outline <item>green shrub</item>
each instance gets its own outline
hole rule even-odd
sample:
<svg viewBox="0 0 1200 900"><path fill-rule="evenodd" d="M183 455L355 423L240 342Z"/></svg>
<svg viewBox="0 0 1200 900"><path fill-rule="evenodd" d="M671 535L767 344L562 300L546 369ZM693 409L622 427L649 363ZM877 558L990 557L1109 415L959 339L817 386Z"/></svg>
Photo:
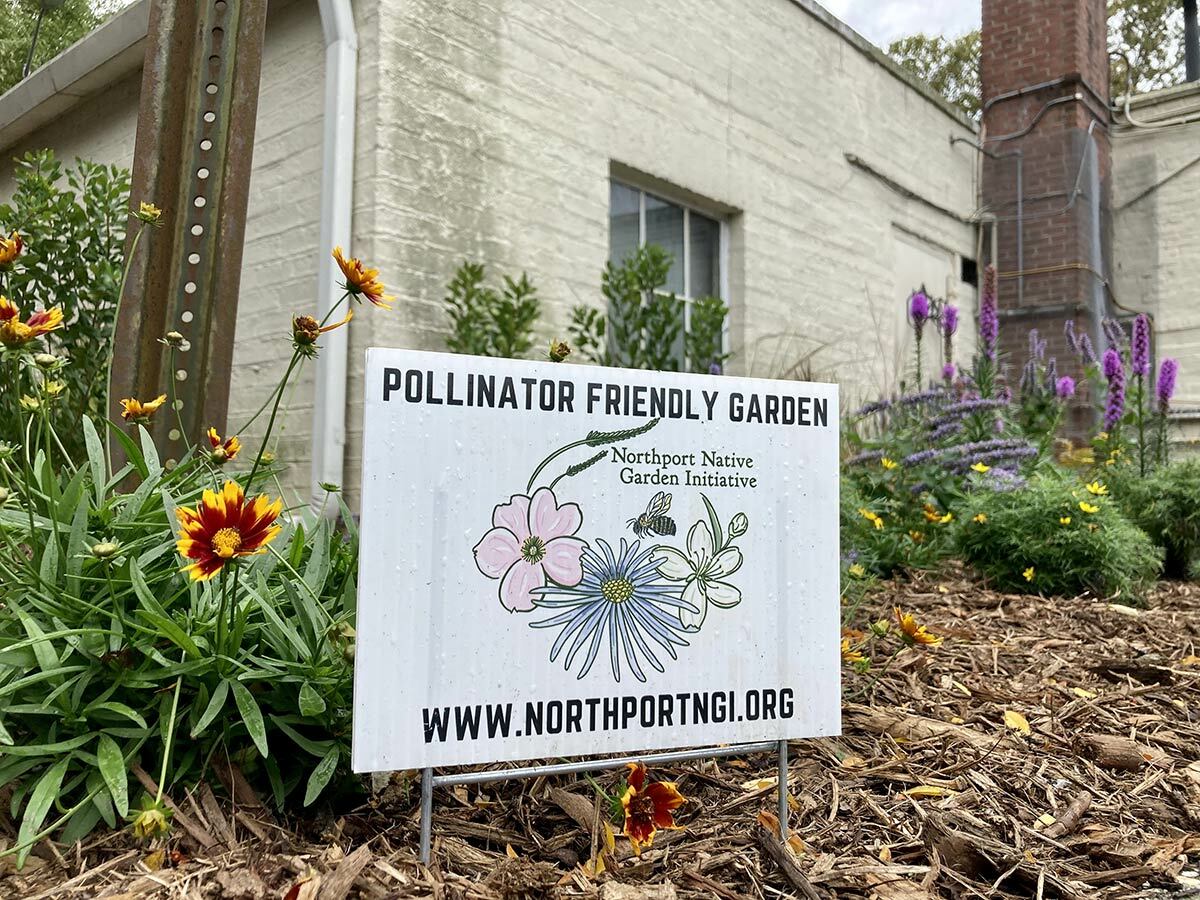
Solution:
<svg viewBox="0 0 1200 900"><path fill-rule="evenodd" d="M645 244L619 266L608 263L602 276L602 293L607 304L604 311L584 305L574 307L570 329L573 344L584 359L603 365L646 370L707 372L720 370L729 355L723 351L723 334L728 308L720 298L708 297L694 300L685 331L684 301L664 289L672 263L672 256L659 245Z"/></svg>
<svg viewBox="0 0 1200 900"><path fill-rule="evenodd" d="M484 284L485 270L484 265L467 261L460 266L449 285L443 302L451 322L451 332L446 340L447 348L454 352L493 357L522 358L532 346L532 334L540 313L540 302L535 288L524 273L516 280L504 275L503 289L499 291Z"/></svg>
<svg viewBox="0 0 1200 900"><path fill-rule="evenodd" d="M1161 569L1161 555L1146 534L1124 517L1105 487L1094 481L1090 489L1069 476L1048 472L1031 479L1023 490L1001 493L979 491L972 494L960 520L957 536L963 558L999 589L1017 592L1072 596L1089 592L1095 596L1132 602Z"/></svg>
<svg viewBox="0 0 1200 900"><path fill-rule="evenodd" d="M1191 458L1162 466L1145 478L1136 477L1132 466L1121 466L1122 474L1112 485L1113 495L1127 517L1145 531L1164 554L1164 576L1183 580L1190 576L1193 563L1200 559L1200 458Z"/></svg>
<svg viewBox="0 0 1200 900"><path fill-rule="evenodd" d="M126 230L129 219L129 171L77 160L73 168L65 168L49 150L27 153L15 166L15 189L11 202L0 207L0 230L6 235L16 230L25 243L25 251L14 266L4 273L0 290L27 314L38 308L61 307L64 319L63 328L49 336L47 350L69 355L71 363L55 374L66 390L53 406L52 419L68 452L80 458L84 450L78 424L81 415L103 417L106 413L107 371L121 281ZM0 434L11 437L19 433L20 423L9 408L8 414L0 413Z"/></svg>

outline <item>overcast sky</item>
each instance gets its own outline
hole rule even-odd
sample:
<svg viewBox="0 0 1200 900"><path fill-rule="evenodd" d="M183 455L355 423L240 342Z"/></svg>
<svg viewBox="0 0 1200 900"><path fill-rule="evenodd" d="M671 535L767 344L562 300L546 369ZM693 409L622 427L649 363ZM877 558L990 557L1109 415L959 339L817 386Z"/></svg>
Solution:
<svg viewBox="0 0 1200 900"><path fill-rule="evenodd" d="M883 47L896 38L918 32L934 34L958 35L980 26L981 0L818 0L830 11L873 42Z"/></svg>

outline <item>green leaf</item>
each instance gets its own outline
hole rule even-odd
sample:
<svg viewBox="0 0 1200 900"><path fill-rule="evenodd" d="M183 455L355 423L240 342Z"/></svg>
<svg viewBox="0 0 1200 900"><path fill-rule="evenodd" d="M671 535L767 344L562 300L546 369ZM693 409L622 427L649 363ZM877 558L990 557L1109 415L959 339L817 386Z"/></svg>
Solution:
<svg viewBox="0 0 1200 900"><path fill-rule="evenodd" d="M88 836L101 819L101 809L96 803L96 799L102 795L107 801L107 795L102 791L93 801L80 808L68 821L57 839L63 846L69 847ZM115 816L110 826L115 827Z"/></svg>
<svg viewBox="0 0 1200 900"><path fill-rule="evenodd" d="M199 737L223 709L229 692L229 681L222 680L217 686L210 700L195 727L191 729L190 735L193 739Z"/></svg>
<svg viewBox="0 0 1200 900"><path fill-rule="evenodd" d="M233 680L228 682L233 692L234 698L242 719L256 747L264 758L268 756L267 736L264 721L258 705L250 691L239 681Z"/></svg>
<svg viewBox="0 0 1200 900"><path fill-rule="evenodd" d="M317 594L327 575L329 564L329 557L328 552L330 540L329 531L331 523L329 519L323 519L314 531L312 538L312 551L305 569L303 577L305 582L313 594Z"/></svg>
<svg viewBox="0 0 1200 900"><path fill-rule="evenodd" d="M117 701L107 701L91 704L85 712L90 713L97 711L107 711L131 720L143 728L149 727L146 721L142 715L127 705Z"/></svg>
<svg viewBox="0 0 1200 900"><path fill-rule="evenodd" d="M278 765L275 759L269 758L264 761L264 766L266 770L277 809L282 811L286 797L286 792Z"/></svg>
<svg viewBox="0 0 1200 900"><path fill-rule="evenodd" d="M121 423L111 422L110 432L119 442L129 462L133 464L141 477L146 478L150 474L138 444L126 433Z"/></svg>
<svg viewBox="0 0 1200 900"><path fill-rule="evenodd" d="M325 711L326 707L325 701L312 685L306 681L301 688L299 695L299 709L302 716L309 717L317 716Z"/></svg>
<svg viewBox="0 0 1200 900"><path fill-rule="evenodd" d="M138 430L142 452L148 472L153 475L157 475L162 469L157 450L152 437L149 433L143 426L139 425Z"/></svg>
<svg viewBox="0 0 1200 900"><path fill-rule="evenodd" d="M42 582L51 585L57 584L58 578L59 550L57 536L52 533L47 535L41 558L39 569L39 575Z"/></svg>
<svg viewBox="0 0 1200 900"><path fill-rule="evenodd" d="M127 788L127 774L125 760L119 745L107 734L101 734L97 746L98 767L114 803L118 815L123 818L127 815L129 807Z"/></svg>
<svg viewBox="0 0 1200 900"><path fill-rule="evenodd" d="M312 771L308 780L303 804L306 808L317 798L327 785L336 770L340 755L339 747L335 745L329 750Z"/></svg>
<svg viewBox="0 0 1200 900"><path fill-rule="evenodd" d="M50 641L41 627L29 614L19 607L14 602L10 601L10 606L20 620L25 631L33 642L32 647L40 669L45 673L59 668L60 661Z"/></svg>
<svg viewBox="0 0 1200 900"><path fill-rule="evenodd" d="M88 459L92 477L96 508L103 506L105 488L107 481L107 467L102 443L92 418L85 414L81 420Z"/></svg>
<svg viewBox="0 0 1200 900"><path fill-rule="evenodd" d="M46 817L59 793L62 782L72 758L68 755L62 758L47 770L38 781L26 804L18 835L19 848L16 863L18 868L22 867L38 836Z"/></svg>
<svg viewBox="0 0 1200 900"><path fill-rule="evenodd" d="M192 639L172 620L168 616L141 609L137 611L137 615L155 626L164 636L181 649L190 657L194 659L200 658L201 652Z"/></svg>
<svg viewBox="0 0 1200 900"><path fill-rule="evenodd" d="M281 717L271 714L271 718L274 724L302 749L314 756L320 757L325 755L334 742L330 740L316 741L305 737L293 728Z"/></svg>

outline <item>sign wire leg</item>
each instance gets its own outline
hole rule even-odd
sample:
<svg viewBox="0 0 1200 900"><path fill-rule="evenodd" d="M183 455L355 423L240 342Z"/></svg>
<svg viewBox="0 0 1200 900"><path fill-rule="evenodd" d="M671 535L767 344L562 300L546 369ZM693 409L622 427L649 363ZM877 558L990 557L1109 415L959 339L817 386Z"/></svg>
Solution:
<svg viewBox="0 0 1200 900"><path fill-rule="evenodd" d="M781 841L786 842L789 836L788 818L789 814L788 795L788 743L785 739L778 742L778 815Z"/></svg>
<svg viewBox="0 0 1200 900"><path fill-rule="evenodd" d="M431 843L433 792L433 771L432 767L425 767L422 772L421 793L420 838L420 859L422 864L429 865L431 858Z"/></svg>

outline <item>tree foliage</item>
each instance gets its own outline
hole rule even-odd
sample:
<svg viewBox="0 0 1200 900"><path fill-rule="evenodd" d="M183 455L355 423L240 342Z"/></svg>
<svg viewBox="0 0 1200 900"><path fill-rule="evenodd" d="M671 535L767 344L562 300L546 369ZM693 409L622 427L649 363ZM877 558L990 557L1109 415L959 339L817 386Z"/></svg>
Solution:
<svg viewBox="0 0 1200 900"><path fill-rule="evenodd" d="M67 0L62 6L56 9L47 9L42 18L32 63L34 69L45 63L90 32L109 16L127 4L130 0ZM20 81L38 17L39 0L0 0L0 92L6 91Z"/></svg>
<svg viewBox="0 0 1200 900"><path fill-rule="evenodd" d="M898 39L889 44L887 51L900 65L927 83L952 103L960 107L968 116L975 118L979 113L981 96L979 69L980 47L980 32L976 30L955 38L920 33Z"/></svg>
<svg viewBox="0 0 1200 900"><path fill-rule="evenodd" d="M1111 0L1108 4L1108 48L1110 56L1111 97L1116 98L1126 93L1128 83L1135 93L1149 91L1179 83L1183 76L1183 27L1182 12L1177 0ZM927 83L974 119L979 114L981 93L979 63L981 49L980 32L976 30L957 37L917 34L894 40L887 48L887 53L903 67Z"/></svg>

